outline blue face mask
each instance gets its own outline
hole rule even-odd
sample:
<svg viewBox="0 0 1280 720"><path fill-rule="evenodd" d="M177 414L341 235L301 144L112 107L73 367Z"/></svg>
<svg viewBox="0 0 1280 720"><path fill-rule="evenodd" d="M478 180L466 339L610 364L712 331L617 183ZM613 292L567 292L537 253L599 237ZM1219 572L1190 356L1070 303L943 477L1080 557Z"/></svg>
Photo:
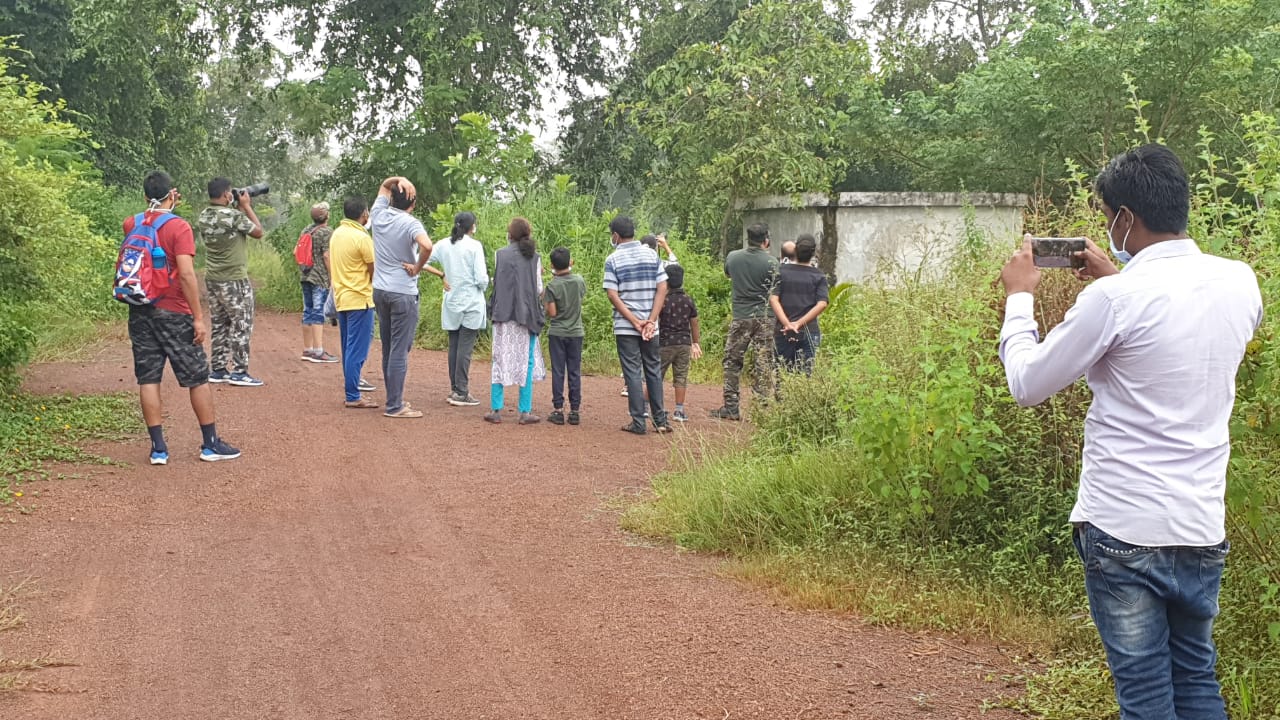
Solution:
<svg viewBox="0 0 1280 720"><path fill-rule="evenodd" d="M1107 230L1107 235L1109 240L1111 252L1121 264L1128 264L1132 259L1133 255L1124 249L1128 238L1132 228L1132 221L1129 228L1126 232L1121 242L1120 247L1117 247L1112 234L1115 224L1119 218L1119 213L1118 211L1115 218ZM1121 208L1122 211L1128 208Z"/></svg>

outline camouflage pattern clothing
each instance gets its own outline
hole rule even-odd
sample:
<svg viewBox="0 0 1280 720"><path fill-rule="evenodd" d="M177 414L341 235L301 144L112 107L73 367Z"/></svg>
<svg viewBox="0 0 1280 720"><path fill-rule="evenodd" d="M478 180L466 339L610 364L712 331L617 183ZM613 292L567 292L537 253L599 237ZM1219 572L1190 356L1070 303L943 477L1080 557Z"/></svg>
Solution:
<svg viewBox="0 0 1280 720"><path fill-rule="evenodd" d="M202 210L197 220L197 226L206 250L205 278L209 299L209 312L211 327L211 367L213 372L222 372L230 366L231 373L248 373L250 338L253 326L254 304L253 292L248 277L248 234L255 229L254 223L240 209L227 206L211 205Z"/></svg>
<svg viewBox="0 0 1280 720"><path fill-rule="evenodd" d="M328 290L331 284L330 274L328 268L325 264L324 255L329 252L330 241L334 230L326 225L314 225L308 229L312 236L312 253L313 263L309 270L301 270L301 281Z"/></svg>
<svg viewBox="0 0 1280 720"><path fill-rule="evenodd" d="M213 372L220 372L229 368L231 373L247 373L250 350L250 338L253 330L254 304L253 290L249 279L228 282L207 282L211 323L211 367Z"/></svg>
<svg viewBox="0 0 1280 720"><path fill-rule="evenodd" d="M773 381L774 335L775 318L769 316L732 320L726 339L723 364L724 383L723 387L724 407L733 411L740 410L740 375L748 349L753 349L754 369L752 389L758 400L771 397Z"/></svg>
<svg viewBox="0 0 1280 720"><path fill-rule="evenodd" d="M248 234L256 228L253 221L239 209L226 206L210 205L202 210L197 221L200 237L206 248L205 281L226 282L248 279Z"/></svg>

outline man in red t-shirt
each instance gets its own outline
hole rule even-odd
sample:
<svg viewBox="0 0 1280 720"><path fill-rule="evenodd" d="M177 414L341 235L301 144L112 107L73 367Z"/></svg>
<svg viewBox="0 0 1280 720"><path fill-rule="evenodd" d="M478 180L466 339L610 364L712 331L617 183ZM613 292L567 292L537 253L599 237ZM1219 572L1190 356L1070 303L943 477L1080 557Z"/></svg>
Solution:
<svg viewBox="0 0 1280 720"><path fill-rule="evenodd" d="M154 465L166 465L169 455L162 428L163 409L160 385L166 360L171 366L180 386L189 389L191 405L200 424L203 437L200 458L206 462L238 458L241 451L228 445L217 436L212 395L208 382L209 367L203 344L207 334L194 267L195 246L191 226L182 218L173 218L158 229L157 239L169 261L170 285L155 302L146 306L130 306L128 324L142 411L152 443L150 462ZM144 192L149 204L143 220L147 224L172 211L181 198L168 174L156 170L144 179ZM126 237L134 229L135 221L131 216L122 224Z"/></svg>

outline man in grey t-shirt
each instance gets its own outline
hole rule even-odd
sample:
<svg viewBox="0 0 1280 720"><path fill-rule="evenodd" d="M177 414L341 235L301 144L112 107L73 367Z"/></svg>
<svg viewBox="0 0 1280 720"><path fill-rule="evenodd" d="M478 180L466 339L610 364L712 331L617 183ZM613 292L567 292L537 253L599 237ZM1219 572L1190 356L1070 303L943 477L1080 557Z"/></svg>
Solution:
<svg viewBox="0 0 1280 720"><path fill-rule="evenodd" d="M371 210L370 218L374 249L373 297L378 319L382 351L382 365L386 396L386 416L396 418L417 418L423 415L403 401L403 389L407 371L407 358L415 337L419 318L418 277L432 251L432 243L422 223L411 214L416 204L416 187L404 177L390 177L383 182ZM428 271L443 277L443 273L431 267Z"/></svg>

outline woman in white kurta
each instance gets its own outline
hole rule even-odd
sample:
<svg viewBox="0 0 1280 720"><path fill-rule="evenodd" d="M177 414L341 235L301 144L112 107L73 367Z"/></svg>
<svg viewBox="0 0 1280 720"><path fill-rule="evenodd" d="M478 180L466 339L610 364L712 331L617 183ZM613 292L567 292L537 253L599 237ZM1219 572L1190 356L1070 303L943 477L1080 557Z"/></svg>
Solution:
<svg viewBox="0 0 1280 720"><path fill-rule="evenodd" d="M441 327L449 333L448 362L451 392L446 401L455 406L471 406L480 404L469 392L469 372L473 350L479 334L486 326L486 302L484 293L489 284L483 246L474 237L477 222L474 213L463 212L456 215L450 238L434 246L430 262L439 265L445 274L446 287L441 306Z"/></svg>
<svg viewBox="0 0 1280 720"><path fill-rule="evenodd" d="M533 382L545 379L546 371L537 340L545 320L542 296L541 265L531 233L531 225L523 218L514 218L508 228L508 245L495 253L495 262L491 316L493 322L491 412L484 417L487 422L500 423L504 402L504 386L515 385L520 387L519 406L520 424L538 423L541 419L532 413Z"/></svg>

